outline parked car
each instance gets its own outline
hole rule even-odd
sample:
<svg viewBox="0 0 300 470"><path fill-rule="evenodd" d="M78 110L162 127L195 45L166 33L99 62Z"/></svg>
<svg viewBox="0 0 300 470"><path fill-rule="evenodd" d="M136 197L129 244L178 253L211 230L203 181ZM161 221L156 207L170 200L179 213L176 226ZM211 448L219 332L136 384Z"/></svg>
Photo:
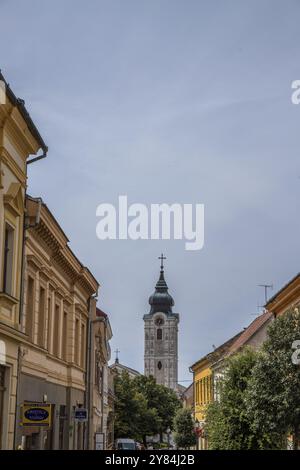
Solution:
<svg viewBox="0 0 300 470"><path fill-rule="evenodd" d="M120 438L115 441L115 450L137 450L136 443L133 439L122 438Z"/></svg>

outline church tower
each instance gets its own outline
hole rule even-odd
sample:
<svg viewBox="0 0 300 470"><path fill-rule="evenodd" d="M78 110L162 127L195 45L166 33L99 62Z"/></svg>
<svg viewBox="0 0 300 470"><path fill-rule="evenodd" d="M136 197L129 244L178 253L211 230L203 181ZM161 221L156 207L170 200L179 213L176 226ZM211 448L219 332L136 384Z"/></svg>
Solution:
<svg viewBox="0 0 300 470"><path fill-rule="evenodd" d="M150 312L143 317L144 321L144 332L145 336L144 343L144 374L148 376L152 375L158 384L164 385L176 391L178 382L178 332L179 314L172 311L174 304L174 300L168 292L168 288L164 276L164 263L165 258L162 254L159 258L161 261L160 276L155 288L155 292L149 297Z"/></svg>

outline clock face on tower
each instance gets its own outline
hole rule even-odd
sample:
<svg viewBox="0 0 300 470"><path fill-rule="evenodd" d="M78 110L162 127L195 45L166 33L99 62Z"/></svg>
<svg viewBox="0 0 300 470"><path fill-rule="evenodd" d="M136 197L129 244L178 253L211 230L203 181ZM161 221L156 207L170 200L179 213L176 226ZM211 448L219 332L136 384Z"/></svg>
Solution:
<svg viewBox="0 0 300 470"><path fill-rule="evenodd" d="M155 320L155 324L158 326L162 326L164 323L164 322L163 318L160 317Z"/></svg>

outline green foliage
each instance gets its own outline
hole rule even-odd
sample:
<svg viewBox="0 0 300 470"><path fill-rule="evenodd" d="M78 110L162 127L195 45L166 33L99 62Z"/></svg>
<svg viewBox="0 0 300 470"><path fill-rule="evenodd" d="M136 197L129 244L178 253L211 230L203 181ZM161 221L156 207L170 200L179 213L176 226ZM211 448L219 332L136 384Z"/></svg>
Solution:
<svg viewBox="0 0 300 470"><path fill-rule="evenodd" d="M134 379L134 383L138 391L144 395L147 400L149 408L152 408L156 410L161 422L159 433L161 434L165 432L168 428L173 429L173 420L177 409L181 407L181 403L174 391L162 385L156 384L155 380L152 376L148 377L144 376L139 376Z"/></svg>
<svg viewBox="0 0 300 470"><path fill-rule="evenodd" d="M128 373L123 373L122 376L117 376L115 380L115 438L124 437L140 440L144 426L149 425L149 419L152 427L158 426L158 418L154 411L155 410L148 410L147 403L145 397L135 389L133 382L130 379ZM144 419L146 423L142 423Z"/></svg>
<svg viewBox="0 0 300 470"><path fill-rule="evenodd" d="M251 429L251 422L247 414L247 408L245 400L245 391L248 385L251 375L252 370L257 360L257 354L251 349L246 348L243 352L234 356L227 361L224 377L220 387L220 401L210 404L207 409L205 431L207 435L210 449L225 450L239 450L254 449L258 448L257 436Z"/></svg>
<svg viewBox="0 0 300 470"><path fill-rule="evenodd" d="M253 431L263 433L263 438L260 443L260 448L286 448L286 436L290 433L294 434L295 448L299 437L300 413L300 366L293 364L292 359L293 350L292 346L293 342L300 339L300 320L298 312L288 312L274 321L269 328L267 341L263 345L262 352L254 368L253 373L246 396L248 408L248 416L252 423Z"/></svg>
<svg viewBox="0 0 300 470"><path fill-rule="evenodd" d="M275 320L270 326L268 332L268 337L259 353L255 353L249 349L231 359L227 366L225 377L222 383L219 403L214 403L208 406L206 421L206 429L210 449L286 449L287 443L287 435L292 433L294 437L294 449L298 448L300 429L300 364L293 364L292 356L294 352L293 343L300 340L300 318L297 310L285 314Z"/></svg>
<svg viewBox="0 0 300 470"><path fill-rule="evenodd" d="M123 372L123 374L116 377L115 382L115 437L126 437L145 442L146 436L161 434L169 427L172 427L173 419L176 411L181 404L176 395L173 391L161 385L157 385L153 377L140 376L130 380L128 372Z"/></svg>
<svg viewBox="0 0 300 470"><path fill-rule="evenodd" d="M224 407L223 402L221 403L216 401L208 405L207 409L206 416L205 432L208 439L209 449L218 450L225 450L228 448L229 434L229 427L226 421L224 411Z"/></svg>
<svg viewBox="0 0 300 470"><path fill-rule="evenodd" d="M196 443L195 424L191 414L191 410L187 408L178 409L174 419L174 431L175 429L174 438L177 447L185 449L189 448L195 445Z"/></svg>

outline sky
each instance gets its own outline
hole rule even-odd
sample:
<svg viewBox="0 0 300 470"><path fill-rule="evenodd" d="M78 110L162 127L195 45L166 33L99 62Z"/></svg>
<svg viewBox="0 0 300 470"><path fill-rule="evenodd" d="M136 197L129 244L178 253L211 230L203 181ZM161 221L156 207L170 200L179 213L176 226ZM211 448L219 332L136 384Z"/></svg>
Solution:
<svg viewBox="0 0 300 470"><path fill-rule="evenodd" d="M300 107L291 103L291 82L300 78L299 29L300 3L296 0L287 2L272 0L188 0L43 0L0 0L0 68L17 96L21 97L49 148L48 158L30 167L28 192L33 196L42 197L70 239L70 247L101 283L98 307L109 314L113 331L112 350L119 349L121 363L143 371L143 315L149 311L148 299L159 276L159 256L162 251L167 255L165 276L175 303L174 311L180 314L179 337L179 379L186 386L191 378L189 366L253 321L264 300L264 292L257 284L274 284L273 294L299 271L300 195L299 142ZM182 240L98 240L96 236L96 207L104 202L117 205L118 195L127 195L129 203L201 203L205 205L205 245L201 251L186 251Z"/></svg>

